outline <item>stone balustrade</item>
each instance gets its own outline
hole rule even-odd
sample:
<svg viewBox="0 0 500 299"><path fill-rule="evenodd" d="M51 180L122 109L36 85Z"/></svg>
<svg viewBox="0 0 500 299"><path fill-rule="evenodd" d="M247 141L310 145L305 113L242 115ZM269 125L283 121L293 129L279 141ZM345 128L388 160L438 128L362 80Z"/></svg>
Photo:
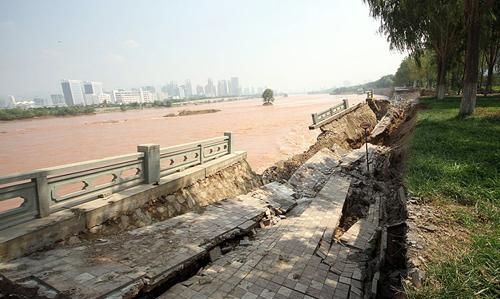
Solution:
<svg viewBox="0 0 500 299"><path fill-rule="evenodd" d="M228 132L223 136L190 143L163 148L156 144L147 144L139 145L136 153L36 170L29 172L10 175L0 177L0 229L4 229L33 219L46 217L52 213L103 197L142 184L155 184L163 177L215 160L234 152L232 134ZM5 208L14 204L15 207Z"/></svg>
<svg viewBox="0 0 500 299"><path fill-rule="evenodd" d="M319 113L313 113L312 115L312 119L313 123L310 127L310 129L314 129L327 122L334 116L340 112L345 110L349 108L349 106L348 99L343 99L343 103L339 104Z"/></svg>

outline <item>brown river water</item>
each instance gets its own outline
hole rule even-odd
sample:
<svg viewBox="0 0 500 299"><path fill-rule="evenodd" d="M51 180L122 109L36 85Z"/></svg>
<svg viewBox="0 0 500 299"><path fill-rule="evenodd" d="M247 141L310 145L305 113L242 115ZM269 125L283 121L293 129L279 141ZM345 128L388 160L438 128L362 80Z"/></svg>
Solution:
<svg viewBox="0 0 500 299"><path fill-rule="evenodd" d="M311 124L311 113L321 111L340 103L343 98L348 98L351 105L364 100L365 95L349 95L337 96L321 94L322 95L295 95L287 97L277 97L273 106L262 106L262 99L253 99L175 108L150 109L103 113L73 117L49 118L9 121L0 121L0 176L18 172L30 171L36 169L136 152L138 144L152 143L159 144L163 147L220 136L226 131L232 131L236 150L247 150L249 163L256 172L261 172L276 162L303 151L315 142L319 130L309 130L307 126ZM211 109L221 109L216 113L174 117L164 117L164 115L186 109L190 110Z"/></svg>

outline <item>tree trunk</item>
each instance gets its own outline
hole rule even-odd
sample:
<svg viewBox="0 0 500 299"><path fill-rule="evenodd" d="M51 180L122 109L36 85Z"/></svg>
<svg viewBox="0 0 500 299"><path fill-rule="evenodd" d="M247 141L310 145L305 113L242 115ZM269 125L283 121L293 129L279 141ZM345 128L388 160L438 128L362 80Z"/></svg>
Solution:
<svg viewBox="0 0 500 299"><path fill-rule="evenodd" d="M495 20L491 20L491 25L489 29L489 33L486 41L488 45L485 52L485 56L487 72L486 83L485 88L488 93L492 93L492 83L494 68L497 62L499 52L500 48L500 22L498 19L498 15ZM496 3L496 10L500 9L500 5ZM499 15L500 11L495 12Z"/></svg>
<svg viewBox="0 0 500 299"><path fill-rule="evenodd" d="M478 87L481 88L483 84L484 65L485 59L484 55L480 55L481 59L480 60L480 66L479 71L480 69L479 78Z"/></svg>
<svg viewBox="0 0 500 299"><path fill-rule="evenodd" d="M438 63L437 68L438 66L437 86L436 95L438 100L444 99L445 94L446 90L446 60L443 56L438 54Z"/></svg>
<svg viewBox="0 0 500 299"><path fill-rule="evenodd" d="M465 65L465 70L463 95L460 107L459 116L464 117L473 114L476 104L477 82L478 77L479 55L480 45L479 41L480 27L480 23L479 0L465 0L465 14L467 38Z"/></svg>
<svg viewBox="0 0 500 299"><path fill-rule="evenodd" d="M488 66L487 72L486 89L488 93L492 93L492 86L493 76L494 64Z"/></svg>

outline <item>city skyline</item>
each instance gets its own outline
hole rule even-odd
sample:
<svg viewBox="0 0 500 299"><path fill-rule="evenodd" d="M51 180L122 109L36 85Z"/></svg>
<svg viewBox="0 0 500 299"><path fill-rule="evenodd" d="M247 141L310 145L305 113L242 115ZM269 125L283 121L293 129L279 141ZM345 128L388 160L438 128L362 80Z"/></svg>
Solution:
<svg viewBox="0 0 500 299"><path fill-rule="evenodd" d="M189 77L194 87L209 78L229 78L236 73L247 86L269 86L288 92L307 91L341 85L345 82L360 83L374 80L386 74L395 72L403 54L389 51L388 42L377 33L377 22L369 17L369 9L360 1L315 1L313 5L303 1L254 1L247 3L236 3L232 1L178 1L156 2L118 1L90 1L86 3L54 1L49 4L37 1L1 1L0 6L0 36L3 42L0 51L0 95L34 96L48 95L58 90L57 81L61 78L87 78L106 83L106 88L129 88L146 85L161 86L167 79L182 82ZM170 11L168 19L164 17L165 11ZM136 16L133 11L144 12Z"/></svg>
<svg viewBox="0 0 500 299"><path fill-rule="evenodd" d="M51 93L49 97L18 98L14 95L8 95L7 99L0 97L0 108L25 107L66 106L81 106L101 104L105 102L122 104L139 103L150 103L156 101L162 101L176 99L189 100L193 99L223 97L256 96L262 92L265 87L244 87L240 86L238 77L232 77L227 80L223 79L218 81L218 87L214 86L212 78L208 78L205 87L198 85L193 89L190 79L186 79L182 85L178 85L175 81L171 81L158 88L154 86L150 85L128 89L116 88L109 90L104 90L102 82L91 81L87 81L75 79L68 80L64 79L60 81L60 89L63 93ZM275 89L276 94L279 92Z"/></svg>

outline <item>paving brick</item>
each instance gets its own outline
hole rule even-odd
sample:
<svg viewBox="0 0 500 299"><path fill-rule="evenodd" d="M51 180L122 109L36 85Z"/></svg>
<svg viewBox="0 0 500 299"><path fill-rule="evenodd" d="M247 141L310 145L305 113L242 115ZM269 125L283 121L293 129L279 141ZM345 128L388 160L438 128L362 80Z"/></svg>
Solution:
<svg viewBox="0 0 500 299"><path fill-rule="evenodd" d="M335 177L326 183L313 200L302 203L290 211L297 214L282 219L274 226L258 230L249 247L241 247L223 256L215 263L214 268L220 277L225 277L225 283L217 291L224 290L229 293L225 298L348 298L348 296L362 296L362 282L353 278L361 276L366 269L366 260L359 258L364 256L358 247L346 247L341 244L327 241L332 239L334 228L338 225L344 198L338 195L340 189L347 193L348 180L339 177ZM317 248L325 248L322 254L318 254ZM210 269L214 266L210 265L206 269ZM228 286L234 286L233 290Z"/></svg>

